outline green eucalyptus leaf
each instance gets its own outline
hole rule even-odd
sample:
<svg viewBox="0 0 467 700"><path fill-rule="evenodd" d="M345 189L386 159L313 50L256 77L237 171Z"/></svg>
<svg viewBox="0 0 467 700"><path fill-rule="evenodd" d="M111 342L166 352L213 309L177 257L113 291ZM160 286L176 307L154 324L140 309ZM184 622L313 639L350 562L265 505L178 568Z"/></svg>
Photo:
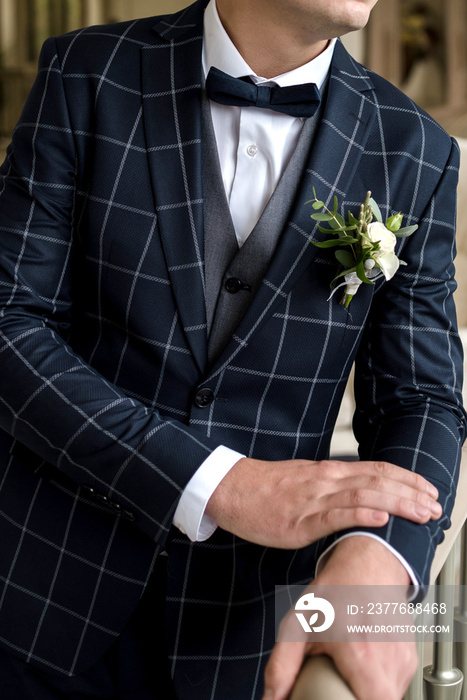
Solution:
<svg viewBox="0 0 467 700"><path fill-rule="evenodd" d="M345 231L349 230L349 228L346 224L345 220L344 220L341 216L339 220L332 219L329 223L331 227L334 231Z"/></svg>
<svg viewBox="0 0 467 700"><path fill-rule="evenodd" d="M339 263L346 268L350 268L355 265L355 261L353 255L347 251L343 250L335 250L335 256Z"/></svg>
<svg viewBox="0 0 467 700"><path fill-rule="evenodd" d="M374 199L370 197L369 202L369 204L375 218L378 222L383 223L382 221L382 217L381 212L378 205Z"/></svg>
<svg viewBox="0 0 467 700"><path fill-rule="evenodd" d="M311 218L316 221L329 222L333 221L333 217L331 214L323 213L318 213L316 214L311 214Z"/></svg>
<svg viewBox="0 0 467 700"><path fill-rule="evenodd" d="M341 230L342 230L341 227L337 221L333 218L329 221L330 228L331 227L334 231Z"/></svg>
<svg viewBox="0 0 467 700"><path fill-rule="evenodd" d="M359 241L357 239L351 236L344 236L340 238L339 241L342 244L351 244L356 243Z"/></svg>
<svg viewBox="0 0 467 700"><path fill-rule="evenodd" d="M320 209L324 208L324 202L320 201L315 201L312 205L313 209L317 210Z"/></svg>
<svg viewBox="0 0 467 700"><path fill-rule="evenodd" d="M335 217L339 223L341 227L346 227L346 223L344 218L343 217L343 216L336 212Z"/></svg>
<svg viewBox="0 0 467 700"><path fill-rule="evenodd" d="M340 239L330 239L332 240L322 241L313 241L314 245L320 248L329 248L338 246L342 245L342 240Z"/></svg>
<svg viewBox="0 0 467 700"><path fill-rule="evenodd" d="M418 229L418 225L414 225L410 226L401 228L396 232L395 231L394 235L399 238L404 238L409 236L413 233Z"/></svg>

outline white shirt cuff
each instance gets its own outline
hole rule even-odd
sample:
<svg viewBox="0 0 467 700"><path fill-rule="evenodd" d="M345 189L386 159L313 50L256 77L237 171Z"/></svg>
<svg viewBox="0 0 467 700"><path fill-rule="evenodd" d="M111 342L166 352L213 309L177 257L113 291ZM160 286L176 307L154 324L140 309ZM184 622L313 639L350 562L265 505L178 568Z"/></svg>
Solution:
<svg viewBox="0 0 467 700"><path fill-rule="evenodd" d="M412 568L396 549L386 541L377 535L376 534L364 531L357 531L355 532L347 533L343 535L329 546L321 555L318 560L316 566L316 574L319 572L323 565L325 559L332 549L336 546L338 542L349 537L357 536L364 536L372 538L382 543L400 562L406 570L411 580L413 591L409 599L409 602L415 600L419 593L420 589L420 585Z"/></svg>
<svg viewBox="0 0 467 700"><path fill-rule="evenodd" d="M186 486L183 492L174 515L173 524L192 541L203 541L208 539L217 528L217 524L208 516L204 514L208 501L222 480L238 460L246 456L224 446L218 446L199 467Z"/></svg>

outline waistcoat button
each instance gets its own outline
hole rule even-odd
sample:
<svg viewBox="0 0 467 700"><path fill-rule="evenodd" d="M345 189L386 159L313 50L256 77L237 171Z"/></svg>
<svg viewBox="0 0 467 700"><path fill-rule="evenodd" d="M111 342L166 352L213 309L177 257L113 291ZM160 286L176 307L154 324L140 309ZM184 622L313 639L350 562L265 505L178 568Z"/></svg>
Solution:
<svg viewBox="0 0 467 700"><path fill-rule="evenodd" d="M240 290L249 291L251 290L251 286L244 283L238 278L231 277L226 280L225 285L225 289L230 293L234 294L240 291Z"/></svg>
<svg viewBox="0 0 467 700"><path fill-rule="evenodd" d="M225 289L230 293L234 294L241 290L243 285L240 279L231 277L233 278L231 278L227 279L225 283Z"/></svg>

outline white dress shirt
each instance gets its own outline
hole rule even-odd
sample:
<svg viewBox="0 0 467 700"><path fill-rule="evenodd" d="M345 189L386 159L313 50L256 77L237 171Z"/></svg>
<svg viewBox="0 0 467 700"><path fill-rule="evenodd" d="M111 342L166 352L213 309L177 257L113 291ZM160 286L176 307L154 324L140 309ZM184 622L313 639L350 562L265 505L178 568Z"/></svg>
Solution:
<svg viewBox="0 0 467 700"><path fill-rule="evenodd" d="M265 109L251 107L245 108L226 106L211 101L211 111L224 185L239 245L242 245L256 224L275 189L296 145L305 120ZM313 82L321 89L329 71L335 44L335 40L316 58L303 66L269 80L257 76L245 61L229 38L220 21L214 0L206 8L204 24L203 66L205 76L213 65L233 77L249 76L257 84L275 84L281 87Z"/></svg>
<svg viewBox="0 0 467 700"><path fill-rule="evenodd" d="M304 120L269 110L252 107L244 108L221 105L211 101L211 112L224 186L239 246L243 244L253 229L275 189L297 143ZM336 39L331 40L325 50L313 60L296 69L268 80L256 75L242 57L224 29L217 12L215 0L211 0L206 8L204 18L203 69L206 77L212 65L234 77L250 76L255 83L287 86L305 83L314 83L321 89L329 72ZM218 485L233 466L244 455L221 445L204 461L185 488L174 516L174 524L193 541L207 540L217 528L216 523L204 513L208 501ZM390 545L384 543L406 567L414 583L416 579L410 567ZM368 533L357 533L372 536Z"/></svg>

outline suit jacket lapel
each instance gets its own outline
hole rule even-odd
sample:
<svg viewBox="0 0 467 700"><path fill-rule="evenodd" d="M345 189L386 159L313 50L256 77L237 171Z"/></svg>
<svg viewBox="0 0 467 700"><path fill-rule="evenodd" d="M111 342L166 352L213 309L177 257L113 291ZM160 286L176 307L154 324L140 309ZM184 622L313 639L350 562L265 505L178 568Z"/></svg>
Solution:
<svg viewBox="0 0 467 700"><path fill-rule="evenodd" d="M214 366L215 375L233 358L256 329L293 286L298 278L310 264L318 249L310 241L324 238L310 218L311 208L304 203L313 197L314 186L320 199L330 203L336 194L340 204L344 202L365 148L366 142L377 113L373 97L373 86L364 69L353 61L339 40L336 46L332 64L324 113L316 135L301 185L298 191L289 221L284 230L265 279L236 332L236 336L244 342L231 342ZM362 190L360 201L364 200L366 190Z"/></svg>
<svg viewBox="0 0 467 700"><path fill-rule="evenodd" d="M201 63L203 16L206 1L202 0L179 13L164 17L154 28L157 35L155 44L142 50L143 116L151 177L159 228L170 278L183 327L190 347L201 371L205 367L207 351L206 311L205 307L201 159L201 96L202 68Z"/></svg>
<svg viewBox="0 0 467 700"><path fill-rule="evenodd" d="M324 237L310 218L311 207L304 204L313 197L313 186L319 198L329 205L336 194L341 205L347 200L347 195L366 145L367 140L376 115L372 83L360 66L353 61L339 40L336 45L332 64L324 113L312 147L308 164L292 210L289 224L282 238L266 278L276 287L287 293L297 278L316 254L318 249L310 243L310 238L320 240ZM361 192L361 201L365 199L366 190Z"/></svg>

